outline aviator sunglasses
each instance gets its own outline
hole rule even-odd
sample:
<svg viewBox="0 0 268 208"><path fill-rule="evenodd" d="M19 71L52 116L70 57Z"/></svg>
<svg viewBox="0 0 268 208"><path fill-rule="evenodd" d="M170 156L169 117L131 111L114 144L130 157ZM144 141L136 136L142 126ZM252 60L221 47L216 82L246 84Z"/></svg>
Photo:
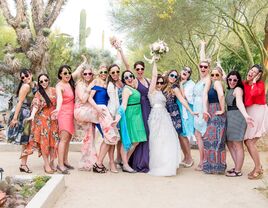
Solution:
<svg viewBox="0 0 268 208"><path fill-rule="evenodd" d="M100 71L99 74L107 74L109 72L105 71Z"/></svg>
<svg viewBox="0 0 268 208"><path fill-rule="evenodd" d="M67 71L69 72L65 72L62 74L66 76L67 75L71 75L71 72Z"/></svg>
<svg viewBox="0 0 268 208"><path fill-rule="evenodd" d="M136 71L144 71L144 68L142 67L140 68L136 68Z"/></svg>
<svg viewBox="0 0 268 208"><path fill-rule="evenodd" d="M46 83L50 80L46 79L43 79L45 80L40 80L39 83L41 84Z"/></svg>
<svg viewBox="0 0 268 208"><path fill-rule="evenodd" d="M209 67L206 65L199 65L200 70L202 68L207 69Z"/></svg>
<svg viewBox="0 0 268 208"><path fill-rule="evenodd" d="M25 80L24 79L29 77L29 74L25 74L25 76L21 76L21 80Z"/></svg>
<svg viewBox="0 0 268 208"><path fill-rule="evenodd" d="M113 74L111 75L118 74L120 73L120 71L114 71L110 73Z"/></svg>
<svg viewBox="0 0 268 208"><path fill-rule="evenodd" d="M217 73L215 74L211 74L211 77L215 77L213 76L218 77L221 75Z"/></svg>

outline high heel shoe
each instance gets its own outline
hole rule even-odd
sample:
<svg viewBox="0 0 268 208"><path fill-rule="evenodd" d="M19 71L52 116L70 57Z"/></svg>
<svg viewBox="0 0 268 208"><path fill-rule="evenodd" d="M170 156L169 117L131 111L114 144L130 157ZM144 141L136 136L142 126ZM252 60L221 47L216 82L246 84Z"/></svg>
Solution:
<svg viewBox="0 0 268 208"><path fill-rule="evenodd" d="M122 167L122 171L125 172L131 173L135 173L138 171L136 171L130 167L127 167L123 165Z"/></svg>
<svg viewBox="0 0 268 208"><path fill-rule="evenodd" d="M67 169L72 170L76 169L72 166L68 164L64 163L64 165Z"/></svg>
<svg viewBox="0 0 268 208"><path fill-rule="evenodd" d="M27 165L20 165L19 170L21 171L19 172L31 173L32 173L32 172ZM25 167L27 168L22 168Z"/></svg>
<svg viewBox="0 0 268 208"><path fill-rule="evenodd" d="M63 170L57 165L57 171L59 171L59 173L63 174L67 175L65 174L70 174L68 170L67 169Z"/></svg>
<svg viewBox="0 0 268 208"><path fill-rule="evenodd" d="M104 165L100 166L99 167L97 163L96 162L93 166L93 172L98 173L106 173L107 171L107 170Z"/></svg>

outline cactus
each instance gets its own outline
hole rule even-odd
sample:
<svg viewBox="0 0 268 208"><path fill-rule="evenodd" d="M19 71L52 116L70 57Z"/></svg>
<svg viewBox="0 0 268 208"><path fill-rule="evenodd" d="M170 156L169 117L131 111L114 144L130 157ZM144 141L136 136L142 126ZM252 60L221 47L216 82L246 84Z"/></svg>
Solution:
<svg viewBox="0 0 268 208"><path fill-rule="evenodd" d="M82 50L84 48L86 48L86 38L89 36L90 32L90 27L86 27L86 17L87 15L85 9L82 9L80 13L80 20L79 37L79 49Z"/></svg>
<svg viewBox="0 0 268 208"><path fill-rule="evenodd" d="M105 37L104 30L102 32L102 50L104 50L104 41Z"/></svg>

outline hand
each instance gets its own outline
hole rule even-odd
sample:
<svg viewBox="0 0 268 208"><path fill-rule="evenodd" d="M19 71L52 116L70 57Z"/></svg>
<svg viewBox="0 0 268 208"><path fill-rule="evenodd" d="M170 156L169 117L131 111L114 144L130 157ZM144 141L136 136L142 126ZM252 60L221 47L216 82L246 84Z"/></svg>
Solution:
<svg viewBox="0 0 268 208"><path fill-rule="evenodd" d="M208 121L208 119L211 118L210 114L207 112L203 112L203 118L207 123Z"/></svg>
<svg viewBox="0 0 268 208"><path fill-rule="evenodd" d="M215 115L219 115L217 116L224 114L224 111L217 111L216 110Z"/></svg>
<svg viewBox="0 0 268 208"><path fill-rule="evenodd" d="M199 117L199 113L197 112L190 111L191 115Z"/></svg>
<svg viewBox="0 0 268 208"><path fill-rule="evenodd" d="M254 126L254 119L248 115L245 117L245 118L247 125L251 128L255 127Z"/></svg>
<svg viewBox="0 0 268 208"><path fill-rule="evenodd" d="M105 112L105 109L104 109L100 107L97 109L98 116L103 119L105 119L105 114L106 116Z"/></svg>
<svg viewBox="0 0 268 208"><path fill-rule="evenodd" d="M117 119L116 117L112 123L111 122L112 127L116 127L118 123L120 120L120 118L118 116Z"/></svg>
<svg viewBox="0 0 268 208"><path fill-rule="evenodd" d="M260 78L262 74L263 73L259 73L254 77L253 82L254 83L256 83Z"/></svg>
<svg viewBox="0 0 268 208"><path fill-rule="evenodd" d="M206 45L206 41L204 40L200 40L200 44L202 45Z"/></svg>
<svg viewBox="0 0 268 208"><path fill-rule="evenodd" d="M25 119L24 120L23 122L30 121L34 119L34 116L31 116Z"/></svg>
<svg viewBox="0 0 268 208"><path fill-rule="evenodd" d="M12 128L16 126L18 124L18 120L13 118L11 121L9 126Z"/></svg>
<svg viewBox="0 0 268 208"><path fill-rule="evenodd" d="M85 55L81 55L81 56L83 60L84 65L86 62L87 64L87 59Z"/></svg>
<svg viewBox="0 0 268 208"><path fill-rule="evenodd" d="M56 109L51 112L51 116L52 120L56 120L58 116L59 111L60 110Z"/></svg>

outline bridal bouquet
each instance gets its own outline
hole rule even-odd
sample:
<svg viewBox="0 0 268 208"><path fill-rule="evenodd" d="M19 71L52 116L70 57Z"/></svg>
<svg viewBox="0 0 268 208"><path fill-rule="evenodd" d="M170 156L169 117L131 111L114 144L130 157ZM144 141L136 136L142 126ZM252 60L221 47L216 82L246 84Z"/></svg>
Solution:
<svg viewBox="0 0 268 208"><path fill-rule="evenodd" d="M110 37L110 43L112 46L113 47L118 50L122 49L121 48L121 45L122 41L118 39L114 36Z"/></svg>
<svg viewBox="0 0 268 208"><path fill-rule="evenodd" d="M150 49L151 51L150 53L152 57L153 58L149 59L144 55L145 60L149 62L149 63L153 63L154 59L155 61L159 61L161 57L162 56L169 51L169 48L165 42L161 40L159 40L150 45Z"/></svg>

